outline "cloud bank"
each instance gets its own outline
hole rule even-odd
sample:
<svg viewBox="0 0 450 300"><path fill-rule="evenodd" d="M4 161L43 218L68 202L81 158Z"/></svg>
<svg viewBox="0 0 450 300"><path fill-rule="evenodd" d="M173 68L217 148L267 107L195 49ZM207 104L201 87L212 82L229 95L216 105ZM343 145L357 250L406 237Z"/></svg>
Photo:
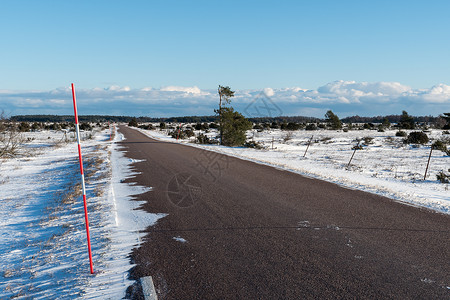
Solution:
<svg viewBox="0 0 450 300"><path fill-rule="evenodd" d="M261 90L237 90L232 101L234 107L245 114L254 107L261 116L268 116L272 113L288 116L297 115L322 117L329 108L342 117L355 115L368 116L398 114L405 110L414 115L438 115L444 112L450 112L450 86L445 84L439 84L427 89L414 89L396 82L366 82L344 81L340 80L328 83L314 90L303 89L299 87L282 88L278 89L268 87ZM217 90L203 90L195 86L191 87L170 86L159 88L146 87L139 89L133 89L127 86L112 86L105 88L98 88L88 89L76 88L79 114L126 115L160 117L195 115L212 115L218 104ZM22 91L0 90L0 110L4 110L7 115L32 114L69 114L73 112L70 86L47 91ZM267 110L271 106L277 109Z"/></svg>

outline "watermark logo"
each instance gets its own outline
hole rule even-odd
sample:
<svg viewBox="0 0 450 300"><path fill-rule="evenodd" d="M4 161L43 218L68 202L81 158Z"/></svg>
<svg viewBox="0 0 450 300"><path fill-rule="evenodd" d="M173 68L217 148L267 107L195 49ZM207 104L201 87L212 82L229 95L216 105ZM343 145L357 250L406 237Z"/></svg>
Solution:
<svg viewBox="0 0 450 300"><path fill-rule="evenodd" d="M230 159L227 155L223 155L219 153L205 150L202 150L199 156L193 158L196 163L196 167L200 169L203 174L204 175L211 179L212 182L216 182L222 175L223 171L228 168Z"/></svg>
<svg viewBox="0 0 450 300"><path fill-rule="evenodd" d="M248 105L245 109L244 112L246 116L251 118L266 117L276 117L282 115L282 110L267 96L265 92L262 92L256 96Z"/></svg>
<svg viewBox="0 0 450 300"><path fill-rule="evenodd" d="M200 180L191 174L187 173L179 173L174 176L169 182L167 188L167 196L170 202L176 206L181 208L185 208L193 206L197 202L201 199L202 193L202 188Z"/></svg>

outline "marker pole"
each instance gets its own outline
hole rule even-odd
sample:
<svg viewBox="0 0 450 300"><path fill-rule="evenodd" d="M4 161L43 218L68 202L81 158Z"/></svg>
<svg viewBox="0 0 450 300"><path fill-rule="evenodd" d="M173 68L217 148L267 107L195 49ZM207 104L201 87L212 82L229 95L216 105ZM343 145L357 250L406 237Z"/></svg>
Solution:
<svg viewBox="0 0 450 300"><path fill-rule="evenodd" d="M109 134L109 139L111 142L112 132L112 128L110 123L108 120Z"/></svg>
<svg viewBox="0 0 450 300"><path fill-rule="evenodd" d="M74 107L75 123L77 138L79 158L80 171L81 175L82 186L83 198L85 218L86 229L88 249L90 265L90 273L92 274L94 273L93 268L92 256L90 240L89 227L87 207L86 196L85 184L83 168L82 156L81 152L80 137L78 119L76 100L74 84L72 83L71 85L72 89L73 103Z"/></svg>

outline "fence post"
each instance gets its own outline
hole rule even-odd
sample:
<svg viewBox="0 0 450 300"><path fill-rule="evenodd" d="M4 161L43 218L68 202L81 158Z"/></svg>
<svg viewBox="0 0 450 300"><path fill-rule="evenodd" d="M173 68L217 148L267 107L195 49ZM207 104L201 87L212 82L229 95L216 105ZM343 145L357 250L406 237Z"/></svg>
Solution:
<svg viewBox="0 0 450 300"><path fill-rule="evenodd" d="M314 136L313 134L309 141L303 157L305 157L307 152L309 148L311 143Z"/></svg>
<svg viewBox="0 0 450 300"><path fill-rule="evenodd" d="M358 144L354 147L354 151L347 166L347 170L348 169L354 156L356 152L359 148L360 141L358 141Z"/></svg>
<svg viewBox="0 0 450 300"><path fill-rule="evenodd" d="M427 173L431 157L432 156L433 146L431 146L431 148L427 164L424 176L424 180L426 180Z"/></svg>

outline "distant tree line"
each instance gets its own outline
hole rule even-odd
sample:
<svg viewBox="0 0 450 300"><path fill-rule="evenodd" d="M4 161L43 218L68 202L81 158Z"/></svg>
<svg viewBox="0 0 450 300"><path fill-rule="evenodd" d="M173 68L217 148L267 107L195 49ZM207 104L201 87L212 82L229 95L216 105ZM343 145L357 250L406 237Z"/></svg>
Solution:
<svg viewBox="0 0 450 300"><path fill-rule="evenodd" d="M185 123L190 123L219 122L219 116L216 115L212 116L189 116L177 117L157 118L147 117L119 116L97 115L79 115L79 122L89 122L93 123L102 122L129 122L134 119L140 123L150 122L157 123L161 122L172 123L176 122ZM11 117L9 121L18 122L74 122L74 116L70 115L17 115ZM299 122L297 123L306 122L318 122L321 120L313 117L295 116L282 116L280 117L275 117L249 118L249 120L255 123L276 122Z"/></svg>
<svg viewBox="0 0 450 300"><path fill-rule="evenodd" d="M46 123L53 122L74 122L74 115L17 115L11 117L9 121L16 122L48 122ZM107 121L116 122L128 122L133 118L128 116L117 116L95 115L79 115L79 122L89 122L93 123L102 122L109 122Z"/></svg>
<svg viewBox="0 0 450 300"><path fill-rule="evenodd" d="M163 122L170 123L174 123L178 122L183 123L219 123L219 116L189 116L162 118L122 116L94 115L79 115L79 122L86 122L94 123L103 122L122 122L127 123L134 119L139 123L149 123L147 122L158 123ZM249 118L252 123L277 123L281 124L286 123L317 123L329 121L329 116L323 119L311 117L299 116L281 116L277 117L271 117ZM54 123L59 122L73 122L75 118L71 115L16 115L8 119L13 122L50 122ZM399 124L405 116L403 113L398 115L393 115L370 117L353 116L340 119L342 123L350 124L359 123L386 123L386 122ZM444 116L411 116L413 123L445 123L444 118L448 118L445 113Z"/></svg>
<svg viewBox="0 0 450 300"><path fill-rule="evenodd" d="M350 117L343 118L340 120L344 123L383 123L386 119L391 123L396 123L398 124L402 120L403 114L399 114L401 115L389 115L385 116L367 117L354 116ZM416 123L434 123L440 119L440 117L427 116L412 116L412 120Z"/></svg>

